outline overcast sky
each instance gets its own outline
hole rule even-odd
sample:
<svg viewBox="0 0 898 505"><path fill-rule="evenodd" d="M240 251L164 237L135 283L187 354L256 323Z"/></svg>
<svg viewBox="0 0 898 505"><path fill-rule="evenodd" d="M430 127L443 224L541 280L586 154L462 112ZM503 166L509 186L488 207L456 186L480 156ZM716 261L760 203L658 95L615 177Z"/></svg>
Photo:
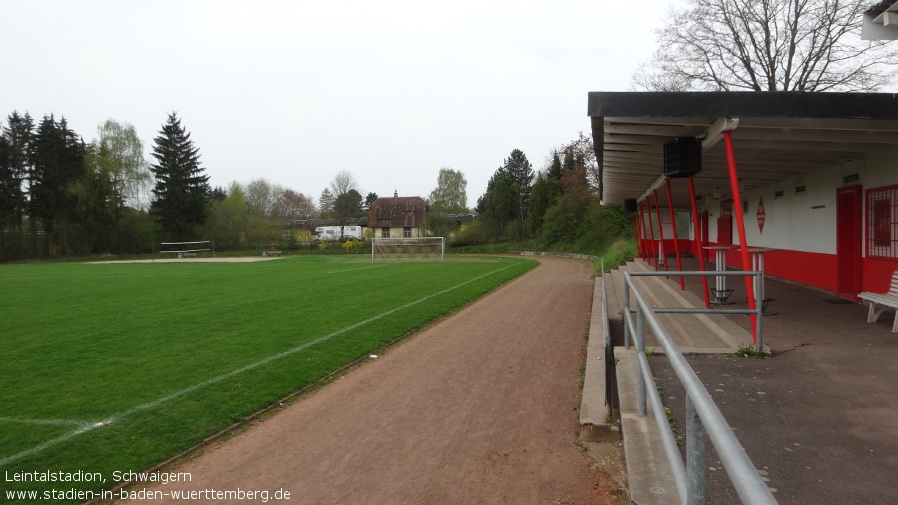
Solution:
<svg viewBox="0 0 898 505"><path fill-rule="evenodd" d="M170 112L175 110L200 150L202 163L214 186L263 178L317 199L339 171L348 170L357 178L361 194L427 196L435 186L441 166L462 171L468 180L468 206L474 207L489 178L513 149L521 149L538 170L552 149L588 131L587 96L588 91L626 91L637 64L649 57L671 0L618 1L614 0L489 0L440 2L379 0L353 1L231 1L13 0L0 2L0 69L0 123L14 110L28 112L38 120L47 113L65 117L72 128L88 143L97 137L97 126L109 118L134 125L149 154L154 139Z"/></svg>

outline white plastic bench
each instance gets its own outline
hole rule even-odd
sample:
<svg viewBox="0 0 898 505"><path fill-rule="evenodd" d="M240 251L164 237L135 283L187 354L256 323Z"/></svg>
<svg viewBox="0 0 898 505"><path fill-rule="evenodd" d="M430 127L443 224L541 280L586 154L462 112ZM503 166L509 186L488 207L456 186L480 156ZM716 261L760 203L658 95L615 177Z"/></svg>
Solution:
<svg viewBox="0 0 898 505"><path fill-rule="evenodd" d="M882 294L865 292L858 294L858 298L869 302L869 309L867 322L876 322L881 314L890 309L895 311L896 315L894 323L892 328L892 332L898 332L898 269L892 275L890 290L886 293Z"/></svg>

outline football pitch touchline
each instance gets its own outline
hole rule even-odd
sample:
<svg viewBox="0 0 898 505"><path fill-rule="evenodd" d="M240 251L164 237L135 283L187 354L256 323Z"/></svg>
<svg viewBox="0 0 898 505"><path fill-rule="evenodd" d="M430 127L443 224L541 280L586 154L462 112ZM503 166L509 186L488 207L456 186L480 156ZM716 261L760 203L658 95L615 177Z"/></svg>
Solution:
<svg viewBox="0 0 898 505"><path fill-rule="evenodd" d="M97 422L78 422L79 428L52 439L46 441L38 445L7 457L0 460L0 466L14 462L20 459L43 451L51 447L69 440L77 436L114 423L133 414L156 407L169 401L216 383L291 355L317 344L324 342L336 336L353 330L359 327L446 293L514 266L510 265L484 274L438 292L421 298L346 327L293 348L271 356L232 371L187 387L155 400L134 407Z"/></svg>
<svg viewBox="0 0 898 505"><path fill-rule="evenodd" d="M86 426L92 424L89 422L81 421L70 419L45 419L23 418L0 416L0 422L5 422L26 424L47 425L58 425L63 426L67 425Z"/></svg>

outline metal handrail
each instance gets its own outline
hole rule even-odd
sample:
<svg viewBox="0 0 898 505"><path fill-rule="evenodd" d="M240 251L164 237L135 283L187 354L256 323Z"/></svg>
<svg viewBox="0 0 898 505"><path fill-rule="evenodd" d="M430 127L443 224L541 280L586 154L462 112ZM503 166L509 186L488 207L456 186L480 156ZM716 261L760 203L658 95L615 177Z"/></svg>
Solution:
<svg viewBox="0 0 898 505"><path fill-rule="evenodd" d="M632 276L661 275L730 275L753 276L757 284L760 272L625 272L624 314L625 340L629 348L629 333L634 333L637 354L639 387L639 416L647 415L647 399L651 401L654 414L681 503L685 505L703 505L705 501L706 464L705 433L713 445L742 503L754 505L773 505L777 502L704 386L655 314L674 310L651 307L633 283ZM645 354L646 324L654 332L686 394L686 464L682 459L667 418ZM636 323L634 327L630 306L630 293L636 301ZM759 329L762 309L744 310L738 313L757 313ZM687 309L693 313L722 312L714 309Z"/></svg>

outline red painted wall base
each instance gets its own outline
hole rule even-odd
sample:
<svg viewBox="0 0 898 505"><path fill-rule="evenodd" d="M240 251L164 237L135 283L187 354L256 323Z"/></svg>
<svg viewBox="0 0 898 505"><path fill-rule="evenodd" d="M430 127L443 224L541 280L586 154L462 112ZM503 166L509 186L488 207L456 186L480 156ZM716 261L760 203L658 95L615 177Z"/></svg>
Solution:
<svg viewBox="0 0 898 505"><path fill-rule="evenodd" d="M898 267L898 259L868 258L862 258L862 290L874 293L884 293L889 291L890 287L890 282L893 274Z"/></svg>
<svg viewBox="0 0 898 505"><path fill-rule="evenodd" d="M815 253L790 250L776 250L765 253L765 271L767 275L834 292L838 291L838 263L836 254ZM889 291L891 278L898 266L898 259L869 258L865 257L862 261L862 270L861 291L883 293ZM735 248L727 251L727 265L732 268L742 268L742 261L739 249ZM679 242L681 254L694 251L695 247L694 242L681 238ZM672 258L674 250L672 239L665 239L664 250L667 256ZM657 249L657 239L654 245ZM709 245L719 245L713 242Z"/></svg>

